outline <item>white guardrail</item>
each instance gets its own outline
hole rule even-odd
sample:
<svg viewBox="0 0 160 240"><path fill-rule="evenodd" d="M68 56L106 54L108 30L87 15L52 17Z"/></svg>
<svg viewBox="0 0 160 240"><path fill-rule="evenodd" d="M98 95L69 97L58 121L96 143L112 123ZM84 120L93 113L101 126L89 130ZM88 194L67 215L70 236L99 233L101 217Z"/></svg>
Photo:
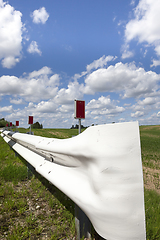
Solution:
<svg viewBox="0 0 160 240"><path fill-rule="evenodd" d="M4 130L0 134L8 144L19 154L35 168L35 170L66 194L86 213L99 235L108 240L146 240L145 227L144 192L143 185L143 176L141 156L139 129L138 122L128 122L126 123L119 123L93 126L88 128L82 133L75 137L67 139L62 139L48 138L37 136L12 132Z"/></svg>

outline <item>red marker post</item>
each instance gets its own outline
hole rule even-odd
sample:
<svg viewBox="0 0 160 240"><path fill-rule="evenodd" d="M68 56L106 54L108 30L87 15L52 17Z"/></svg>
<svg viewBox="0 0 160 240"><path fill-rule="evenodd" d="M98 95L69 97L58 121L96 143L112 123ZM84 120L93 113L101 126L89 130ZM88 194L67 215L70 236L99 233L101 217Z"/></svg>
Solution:
<svg viewBox="0 0 160 240"><path fill-rule="evenodd" d="M81 132L81 119L85 119L85 101L79 100L75 100L75 107L74 118L79 119L79 135Z"/></svg>
<svg viewBox="0 0 160 240"><path fill-rule="evenodd" d="M19 121L16 121L16 130L19 126Z"/></svg>
<svg viewBox="0 0 160 240"><path fill-rule="evenodd" d="M30 124L30 135L31 133L31 126L33 123L33 116L29 116L28 119L28 124Z"/></svg>
<svg viewBox="0 0 160 240"><path fill-rule="evenodd" d="M19 125L19 121L16 121L16 127L20 126Z"/></svg>

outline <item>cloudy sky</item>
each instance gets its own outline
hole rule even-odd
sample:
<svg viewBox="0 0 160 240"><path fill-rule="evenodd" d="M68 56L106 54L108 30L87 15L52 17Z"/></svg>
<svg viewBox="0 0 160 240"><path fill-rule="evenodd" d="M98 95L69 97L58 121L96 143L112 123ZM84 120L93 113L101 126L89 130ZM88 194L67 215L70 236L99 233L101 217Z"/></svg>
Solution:
<svg viewBox="0 0 160 240"><path fill-rule="evenodd" d="M28 115L34 115L34 122L39 121L46 128L68 128L79 122L74 119L74 99L85 100L86 118L81 122L85 126L115 122L134 121L138 120L140 125L155 124L160 124L160 4L160 0L76 0L53 0L34 0L8 0L7 2L0 0L0 118L4 118L14 123L19 119L21 127L27 127Z"/></svg>

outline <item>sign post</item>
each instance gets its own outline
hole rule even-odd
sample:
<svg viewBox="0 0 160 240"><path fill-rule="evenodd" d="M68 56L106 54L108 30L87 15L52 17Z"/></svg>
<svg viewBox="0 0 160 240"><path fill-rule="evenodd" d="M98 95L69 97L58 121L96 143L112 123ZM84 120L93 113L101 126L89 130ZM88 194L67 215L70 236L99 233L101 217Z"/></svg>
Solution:
<svg viewBox="0 0 160 240"><path fill-rule="evenodd" d="M79 119L79 135L81 132L81 119L85 119L85 101L79 100L75 100L75 107L74 118Z"/></svg>
<svg viewBox="0 0 160 240"><path fill-rule="evenodd" d="M83 211L75 204L75 218L76 236L76 240L80 240L83 236L84 237L88 239L91 239L91 224L89 219ZM85 119L85 101L79 100L75 100L74 117L74 118L79 119L79 135L81 132L81 119Z"/></svg>
<svg viewBox="0 0 160 240"><path fill-rule="evenodd" d="M16 121L16 127L20 126L19 125L19 121Z"/></svg>
<svg viewBox="0 0 160 240"><path fill-rule="evenodd" d="M16 128L20 127L19 126L19 121L16 121Z"/></svg>
<svg viewBox="0 0 160 240"><path fill-rule="evenodd" d="M29 116L28 119L28 124L30 124L30 134L32 134L31 130L31 126L33 123L33 116Z"/></svg>

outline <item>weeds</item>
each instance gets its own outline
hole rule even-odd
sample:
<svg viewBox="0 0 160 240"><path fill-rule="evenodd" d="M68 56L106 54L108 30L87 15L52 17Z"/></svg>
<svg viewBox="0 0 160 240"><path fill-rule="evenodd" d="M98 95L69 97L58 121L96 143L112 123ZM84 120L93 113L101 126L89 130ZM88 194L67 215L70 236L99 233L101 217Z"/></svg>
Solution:
<svg viewBox="0 0 160 240"><path fill-rule="evenodd" d="M14 153L0 136L0 239L13 240L38 239L42 239L44 238L50 240L51 238L57 240L54 236L59 236L58 238L69 236L71 240L74 236L74 216L73 214L74 204L70 199L70 206L72 206L69 210L62 207L64 203L65 195L41 176L37 174L28 180L27 165L23 159L16 157Z"/></svg>
<svg viewBox="0 0 160 240"><path fill-rule="evenodd" d="M26 179L27 177L27 170L26 166L19 166L15 164L9 163L11 164L9 164L3 168L1 169L0 174L0 178L3 178L5 182L6 181L12 181L17 183L18 181L22 181Z"/></svg>
<svg viewBox="0 0 160 240"><path fill-rule="evenodd" d="M155 240L160 239L160 204L160 195L154 191L152 190L145 190L145 204L146 222L146 230L147 240Z"/></svg>

